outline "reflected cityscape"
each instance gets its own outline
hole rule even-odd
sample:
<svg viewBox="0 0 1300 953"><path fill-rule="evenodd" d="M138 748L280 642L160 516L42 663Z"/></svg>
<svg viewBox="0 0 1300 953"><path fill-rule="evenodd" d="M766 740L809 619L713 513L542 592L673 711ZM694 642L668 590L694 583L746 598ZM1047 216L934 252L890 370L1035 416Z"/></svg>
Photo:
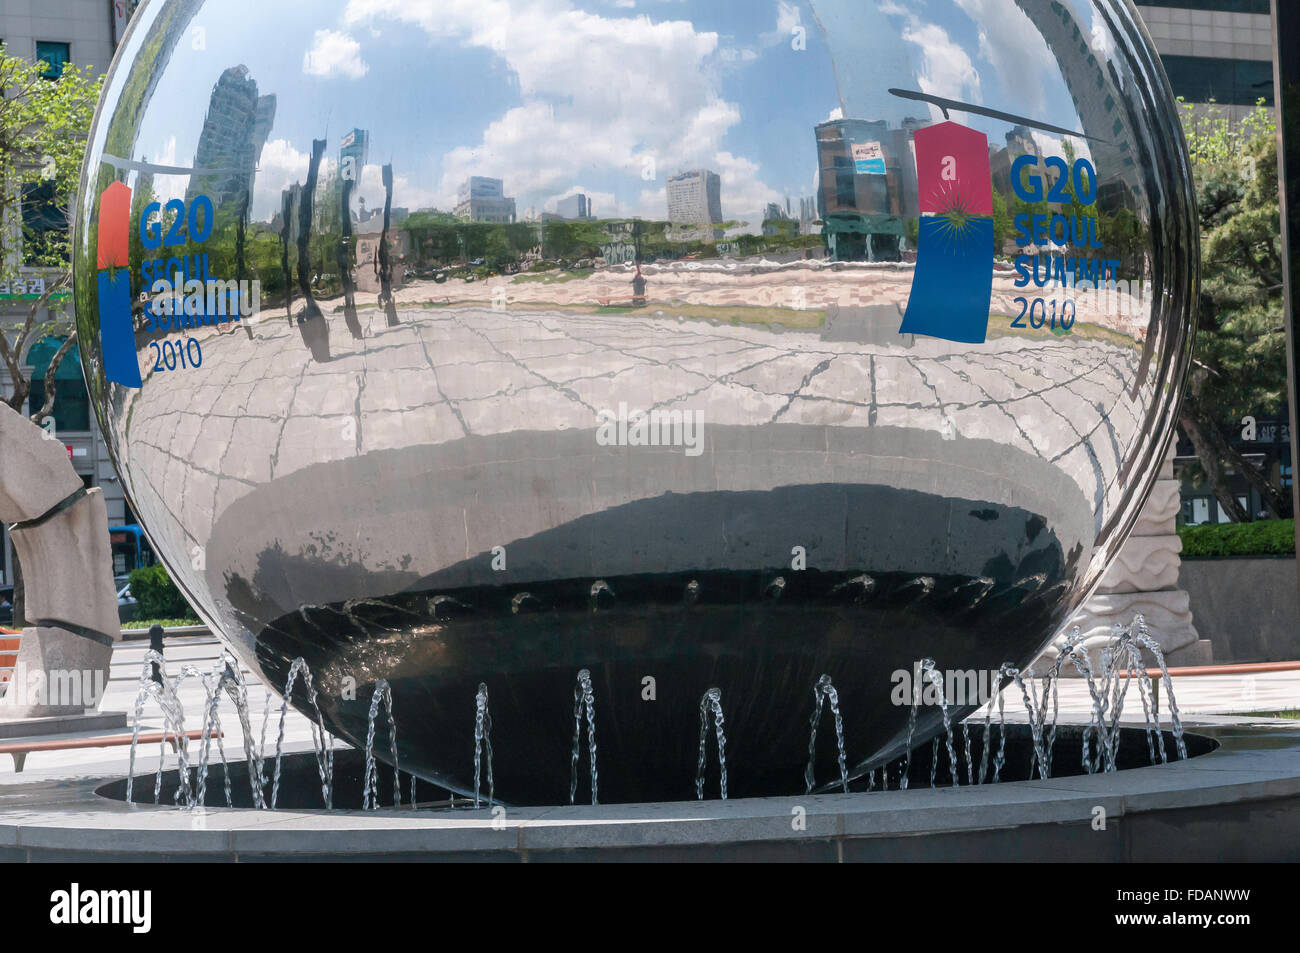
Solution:
<svg viewBox="0 0 1300 953"><path fill-rule="evenodd" d="M495 39L484 13L359 0L318 3L311 28L251 4L174 0L142 9L93 138L75 275L84 352L97 410L132 506L193 604L274 682L297 654L308 658L327 694L344 671L390 682L397 705L440 727L406 735L402 763L451 786L442 692L491 683L497 726L536 719L535 700L570 690L575 662L597 673L599 695L645 671L672 670L684 687L650 719L614 707L607 743L630 797L654 794L654 758L698 711L702 670L755 691L727 715L738 759L802 762L806 738L765 716L791 685L828 671L843 694L880 694L849 716L872 757L897 744L902 727L887 706L886 674L924 653L992 667L1038 650L1097 581L1134 518L1161 459L1188 356L1193 213L1170 94L1128 6L1103 0L1000 0L987 4L1005 27L994 42L959 3L937 3L938 15L846 0L781 3L779 22L742 36L721 5L686 4L667 19L570 9L573 29L595 31L556 47L543 27ZM120 333L98 288L113 221L100 197L129 190L129 293ZM364 735L365 712L336 700L321 703L334 731ZM497 778L502 788L562 783L539 772ZM597 579L616 597L608 613L586 603ZM680 424L698 414L706 429L690 454ZM551 743L501 729L503 751ZM533 4L518 0L511 22L533 24ZM652 413L669 422L650 435L637 423ZM845 597L866 576L876 597ZM605 420L619 421L614 442L598 436ZM811 573L789 576L793 551ZM690 582L707 594L683 608ZM254 35L225 21L264 23Z"/></svg>

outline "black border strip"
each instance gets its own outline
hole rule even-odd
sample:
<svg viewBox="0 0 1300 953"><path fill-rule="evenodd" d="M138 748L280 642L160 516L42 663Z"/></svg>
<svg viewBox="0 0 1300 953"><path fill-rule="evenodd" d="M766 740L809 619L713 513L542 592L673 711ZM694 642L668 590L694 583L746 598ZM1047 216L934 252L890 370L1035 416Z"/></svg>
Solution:
<svg viewBox="0 0 1300 953"><path fill-rule="evenodd" d="M113 646L116 640L111 636L93 629L75 624L56 620L34 620L29 622L27 628L52 628L68 632L79 637L88 639L109 647Z"/></svg>
<svg viewBox="0 0 1300 953"><path fill-rule="evenodd" d="M56 504L43 514L35 518L9 525L9 533L21 530L27 530L39 527L73 506L89 495L89 489L81 487Z"/></svg>

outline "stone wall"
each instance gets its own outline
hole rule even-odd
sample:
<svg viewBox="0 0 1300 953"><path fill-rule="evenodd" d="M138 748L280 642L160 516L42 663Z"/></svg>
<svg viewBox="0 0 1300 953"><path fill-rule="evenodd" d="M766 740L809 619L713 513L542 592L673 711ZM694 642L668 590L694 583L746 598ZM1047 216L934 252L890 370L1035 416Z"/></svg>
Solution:
<svg viewBox="0 0 1300 953"><path fill-rule="evenodd" d="M1184 561L1181 568L1182 585L1188 593L1198 632L1212 643L1214 662L1219 664L1300 660L1300 598L1297 591L1297 566L1294 558L1230 558Z"/></svg>

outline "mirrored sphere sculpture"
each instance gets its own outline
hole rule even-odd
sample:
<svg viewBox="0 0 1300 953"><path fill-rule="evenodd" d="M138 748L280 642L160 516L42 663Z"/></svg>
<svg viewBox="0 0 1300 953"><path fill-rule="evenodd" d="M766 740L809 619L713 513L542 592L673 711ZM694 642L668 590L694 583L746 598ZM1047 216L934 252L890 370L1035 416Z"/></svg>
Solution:
<svg viewBox="0 0 1300 953"><path fill-rule="evenodd" d="M401 767L459 791L472 786L476 689L491 689L496 795L514 803L562 803L570 790L576 673L590 670L602 801L693 797L700 697L716 686L725 706L730 796L800 792L819 677L836 686L852 774L902 753L915 661L973 673L1028 663L1096 584L1136 518L1168 442L1191 348L1198 238L1180 121L1157 54L1128 0L704 2L626 10L595 0L327 0L287 4L230 0L152 0L138 12L105 85L76 216L75 302L88 384L124 489L153 546L201 615L273 687L298 656L311 666L328 730L361 744L375 681L391 684ZM834 732L824 723L817 739L817 783L838 779ZM922 706L917 742L941 728L937 707ZM951 697L960 715L986 698Z"/></svg>

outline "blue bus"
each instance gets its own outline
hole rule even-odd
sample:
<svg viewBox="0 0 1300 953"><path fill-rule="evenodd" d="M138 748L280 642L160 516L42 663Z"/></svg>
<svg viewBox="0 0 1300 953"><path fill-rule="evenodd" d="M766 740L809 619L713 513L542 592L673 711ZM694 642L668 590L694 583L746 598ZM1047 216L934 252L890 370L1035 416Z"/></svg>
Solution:
<svg viewBox="0 0 1300 953"><path fill-rule="evenodd" d="M134 570L152 565L156 562L156 558L138 523L109 527L114 577L119 578L127 575Z"/></svg>

